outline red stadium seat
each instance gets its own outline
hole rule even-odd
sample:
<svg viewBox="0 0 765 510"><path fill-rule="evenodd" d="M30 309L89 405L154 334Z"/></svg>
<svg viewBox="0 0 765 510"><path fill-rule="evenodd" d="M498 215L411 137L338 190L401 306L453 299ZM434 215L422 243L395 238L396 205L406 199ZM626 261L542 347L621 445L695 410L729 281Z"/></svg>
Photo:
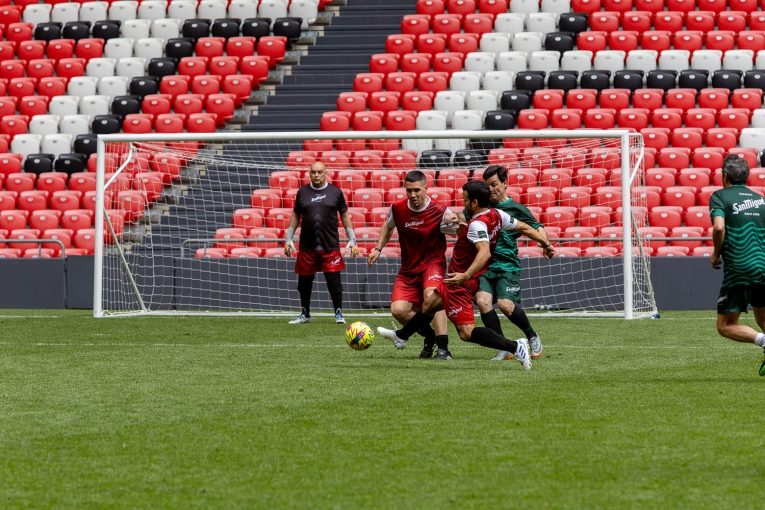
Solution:
<svg viewBox="0 0 765 510"><path fill-rule="evenodd" d="M92 58L101 58L103 54L104 40L97 38L77 39L75 50L76 57L88 60Z"/></svg>
<svg viewBox="0 0 765 510"><path fill-rule="evenodd" d="M436 93L448 89L448 74L444 72L431 72L429 73L421 73L417 79L417 90Z"/></svg>
<svg viewBox="0 0 765 510"><path fill-rule="evenodd" d="M383 152L375 150L360 150L355 152L351 157L350 163L352 168L360 170L380 170L383 166Z"/></svg>
<svg viewBox="0 0 765 510"><path fill-rule="evenodd" d="M673 168L650 168L646 170L646 186L655 186L664 190L669 187L676 185L676 177L677 171Z"/></svg>
<svg viewBox="0 0 765 510"><path fill-rule="evenodd" d="M445 34L432 33L428 34L422 34L416 37L416 41L415 46L418 53L434 55L446 51L447 38Z"/></svg>
<svg viewBox="0 0 765 510"><path fill-rule="evenodd" d="M711 170L706 168L684 168L679 171L677 183L681 186L690 186L698 190L710 185Z"/></svg>
<svg viewBox="0 0 765 510"><path fill-rule="evenodd" d="M561 245L563 247L575 247L583 250L594 246L595 241L568 241L575 239L591 238L596 237L597 228L591 227L568 227L563 231Z"/></svg>
<svg viewBox="0 0 765 510"><path fill-rule="evenodd" d="M571 8L572 12L593 13L599 11L601 8L601 4L600 0L572 0L571 4Z"/></svg>
<svg viewBox="0 0 765 510"><path fill-rule="evenodd" d="M710 219L708 206L693 206L688 208L687 208L685 216L685 224L689 227L700 227L706 229L712 227L711 219Z"/></svg>
<svg viewBox="0 0 765 510"><path fill-rule="evenodd" d="M0 229L8 231L24 228L27 226L27 219L30 211L9 209L0 211Z"/></svg>
<svg viewBox="0 0 765 510"><path fill-rule="evenodd" d="M591 190L587 187L565 187L560 190L559 199L560 206L570 206L578 208L589 206L591 202Z"/></svg>
<svg viewBox="0 0 765 510"><path fill-rule="evenodd" d="M422 14L432 15L439 14L445 12L445 4L443 0L418 0L416 5L417 13Z"/></svg>
<svg viewBox="0 0 765 510"><path fill-rule="evenodd" d="M531 207L540 207L544 210L548 207L556 205L558 189L551 187L531 186L526 189L526 192L524 204Z"/></svg>
<svg viewBox="0 0 765 510"><path fill-rule="evenodd" d="M432 63L433 71L447 73L447 77L454 73L462 70L463 68L464 55L462 53L449 52L445 53L436 53L432 58Z"/></svg>
<svg viewBox="0 0 765 510"><path fill-rule="evenodd" d="M409 53L400 57L401 72L410 72L418 74L422 72L428 72L431 68L431 54ZM397 68L386 72L386 73L397 72ZM374 71L370 65L370 70L374 72L382 72L378 70ZM384 54L389 55L394 56L398 57L398 55L392 54ZM396 64L398 65L398 60L396 60Z"/></svg>
<svg viewBox="0 0 765 510"><path fill-rule="evenodd" d="M417 14L410 15L405 15L402 20L400 27L403 34L419 35L428 33L430 30L430 16Z"/></svg>
<svg viewBox="0 0 765 510"><path fill-rule="evenodd" d="M470 13L474 13L476 10L476 4L474 0L447 0L446 4L448 12L461 15L466 15Z"/></svg>
<svg viewBox="0 0 765 510"><path fill-rule="evenodd" d="M266 212L265 223L266 227L270 228L283 229L288 228L292 212L292 208L272 208Z"/></svg>
<svg viewBox="0 0 765 510"><path fill-rule="evenodd" d="M650 30L652 25L652 20L651 13L646 11L625 12L622 18L622 29L630 31L636 31L640 33Z"/></svg>
<svg viewBox="0 0 765 510"><path fill-rule="evenodd" d="M686 209L695 205L696 203L696 189L689 186L674 186L672 187L668 187L662 194L662 205L667 206L677 206Z"/></svg>
<svg viewBox="0 0 765 510"><path fill-rule="evenodd" d="M579 225L583 227L593 227L599 230L610 225L611 223L611 208L606 206L588 206L582 208L579 213Z"/></svg>
<svg viewBox="0 0 765 510"><path fill-rule="evenodd" d="M18 192L29 191L34 189L36 180L36 175L27 173L9 173L6 178L4 186L6 190Z"/></svg>
<svg viewBox="0 0 765 510"><path fill-rule="evenodd" d="M336 185L345 191L352 191L366 187L366 180L363 174L357 171L337 171L332 179L332 183Z"/></svg>
<svg viewBox="0 0 765 510"><path fill-rule="evenodd" d="M700 227L694 227L681 226L671 229L670 237L681 237L683 238L700 237L704 236L704 229ZM674 240L669 242L671 246L683 246L692 250L702 245L702 240L693 240L683 241Z"/></svg>
<svg viewBox="0 0 765 510"><path fill-rule="evenodd" d="M382 207L384 204L384 189L362 188L353 191L350 196L350 205L357 207L363 207L370 210L375 207Z"/></svg>
<svg viewBox="0 0 765 510"><path fill-rule="evenodd" d="M58 210L38 209L30 212L29 221L29 227L41 231L49 229L55 229L59 227L59 220L62 213Z"/></svg>
<svg viewBox="0 0 765 510"><path fill-rule="evenodd" d="M160 84L160 92L163 94L168 94L174 98L179 95L189 93L190 78L189 76L181 75L170 75L162 77Z"/></svg>
<svg viewBox="0 0 765 510"><path fill-rule="evenodd" d="M384 167L390 169L403 169L407 170L414 169L416 165L417 152L412 150L393 150L388 152L384 159Z"/></svg>
<svg viewBox="0 0 765 510"><path fill-rule="evenodd" d="M707 131L705 135L705 139L704 143L709 147L720 147L728 150L733 149L737 146L738 140L737 130L730 128L715 128Z"/></svg>
<svg viewBox="0 0 765 510"><path fill-rule="evenodd" d="M583 120L584 122L584 126L589 129L612 129L615 125L615 111L612 109L593 109L585 112Z"/></svg>
<svg viewBox="0 0 765 510"><path fill-rule="evenodd" d="M547 208L542 214L540 219L546 227L558 227L564 230L569 227L572 227L576 225L577 211L575 207L552 206Z"/></svg>
<svg viewBox="0 0 765 510"><path fill-rule="evenodd" d="M415 37L410 34L394 34L387 37L385 45L385 53L394 53L400 55L414 52L415 42Z"/></svg>
<svg viewBox="0 0 765 510"><path fill-rule="evenodd" d="M237 73L239 66L239 58L230 56L216 56L211 59L208 68L209 74L223 77Z"/></svg>
<svg viewBox="0 0 765 510"><path fill-rule="evenodd" d="M63 211L60 221L61 228L70 229L74 231L90 228L92 225L94 214L92 211L85 209L75 209L73 210Z"/></svg>
<svg viewBox="0 0 765 510"><path fill-rule="evenodd" d="M239 66L239 72L244 75L249 75L252 79L252 86L255 87L267 79L269 71L269 59L266 57L258 55L249 55L241 58Z"/></svg>
<svg viewBox="0 0 765 510"><path fill-rule="evenodd" d="M204 74L191 77L190 86L191 93L205 97L214 94L219 93L221 89L221 77L217 75L211 75Z"/></svg>
<svg viewBox="0 0 765 510"><path fill-rule="evenodd" d="M65 253L69 256L69 251L72 246L73 238L74 234L72 230L66 229L52 228L50 229L45 229L42 233L42 238L51 239L60 241L63 246ZM54 256L61 256L61 245L54 242L50 242L41 244L43 249L49 249L53 251Z"/></svg>
<svg viewBox="0 0 765 510"><path fill-rule="evenodd" d="M469 13L465 15L463 22L463 32L470 34L480 34L488 33L493 31L493 24L494 19L493 15L485 13Z"/></svg>
<svg viewBox="0 0 765 510"><path fill-rule="evenodd" d="M265 36L267 37L262 37L257 40L257 55L266 56L270 58L270 63L269 67L273 68L277 64L283 60L286 53L287 38L282 36Z"/></svg>
<svg viewBox="0 0 765 510"><path fill-rule="evenodd" d="M253 208L267 210L274 208L279 208L282 206L281 191L278 189L256 189L252 191L251 198L251 204Z"/></svg>
<svg viewBox="0 0 765 510"><path fill-rule="evenodd" d="M591 30L598 31L610 32L618 30L620 26L620 15L616 12L595 12L588 19ZM575 11L573 12L583 12L585 11Z"/></svg>
<svg viewBox="0 0 765 510"><path fill-rule="evenodd" d="M230 56L242 58L242 57L251 56L255 54L256 37L242 36L240 37L232 37L226 40L226 54Z"/></svg>
<svg viewBox="0 0 765 510"><path fill-rule="evenodd" d="M457 52L466 54L478 51L478 48L480 35L471 33L461 33L459 34L452 34L448 40L448 48L450 52Z"/></svg>
<svg viewBox="0 0 765 510"><path fill-rule="evenodd" d="M605 186L606 182L607 170L600 168L582 168L577 170L573 178L573 185L580 187L587 186L593 191L602 186Z"/></svg>
<svg viewBox="0 0 765 510"><path fill-rule="evenodd" d="M385 125L386 129L391 130L403 131L414 130L416 127L416 115L412 112L389 112L385 117Z"/></svg>
<svg viewBox="0 0 765 510"><path fill-rule="evenodd" d="M649 210L649 221L652 226L665 227L670 230L676 227L682 226L682 216L683 208L675 206L658 206Z"/></svg>
<svg viewBox="0 0 765 510"><path fill-rule="evenodd" d="M638 36L638 32L628 31L614 31L609 34L607 38L608 45L611 50L615 50L628 52L637 49L639 44ZM645 49L654 49L652 48L647 48L648 42L643 43ZM667 47L669 44L667 40Z"/></svg>
<svg viewBox="0 0 765 510"><path fill-rule="evenodd" d="M577 41L576 45L579 50L583 50L595 52L602 51L607 48L607 37L605 31L601 32L580 32L577 36Z"/></svg>

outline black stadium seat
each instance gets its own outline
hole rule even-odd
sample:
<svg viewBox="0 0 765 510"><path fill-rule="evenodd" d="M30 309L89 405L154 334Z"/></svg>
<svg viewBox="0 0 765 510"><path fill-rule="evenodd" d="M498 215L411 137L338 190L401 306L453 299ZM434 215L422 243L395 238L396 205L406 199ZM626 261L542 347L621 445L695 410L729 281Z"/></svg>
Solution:
<svg viewBox="0 0 765 510"><path fill-rule="evenodd" d="M606 70L592 70L588 71L583 71L580 78L580 87L583 88L594 89L600 91L610 88L610 72Z"/></svg>
<svg viewBox="0 0 765 510"><path fill-rule="evenodd" d="M530 108L531 104L531 95L530 91L524 90L507 90L509 91L504 91L501 97L500 102L501 109L516 112L525 109Z"/></svg>
<svg viewBox="0 0 765 510"><path fill-rule="evenodd" d="M698 91L709 87L709 73L705 70L698 70L690 69L681 71L681 72L678 78L678 86L681 88L692 88Z"/></svg>
<svg viewBox="0 0 765 510"><path fill-rule="evenodd" d="M648 88L663 89L665 92L669 90L677 87L677 72L673 70L653 70L648 72L646 79L646 87Z"/></svg>
<svg viewBox="0 0 765 510"><path fill-rule="evenodd" d="M211 26L211 33L213 37L219 37L228 38L240 36L240 20L233 18L226 18L224 19L216 19Z"/></svg>
<svg viewBox="0 0 765 510"><path fill-rule="evenodd" d="M259 38L271 35L271 20L267 18L247 18L242 25L242 35Z"/></svg>
<svg viewBox="0 0 765 510"><path fill-rule="evenodd" d="M508 111L498 110L496 111L490 111L486 113L485 122L485 128L488 130L502 130L513 129L515 126L515 119L513 113Z"/></svg>
<svg viewBox="0 0 765 510"><path fill-rule="evenodd" d="M420 159L418 163L418 167L423 168L441 168L449 166L451 163L451 152L447 150L426 150L421 153Z"/></svg>
<svg viewBox="0 0 765 510"><path fill-rule="evenodd" d="M551 71L548 77L547 82L548 88L555 89L560 89L567 92L578 87L579 73L575 71Z"/></svg>
<svg viewBox="0 0 765 510"><path fill-rule="evenodd" d="M576 34L588 30L588 21L587 14L581 13L567 13L561 15L559 21L559 30L565 32L571 32Z"/></svg>

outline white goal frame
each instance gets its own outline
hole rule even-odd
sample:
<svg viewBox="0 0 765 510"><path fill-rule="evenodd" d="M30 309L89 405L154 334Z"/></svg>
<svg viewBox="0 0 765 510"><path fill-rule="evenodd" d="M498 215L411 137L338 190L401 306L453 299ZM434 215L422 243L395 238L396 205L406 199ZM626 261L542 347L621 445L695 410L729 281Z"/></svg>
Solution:
<svg viewBox="0 0 765 510"><path fill-rule="evenodd" d="M111 313L103 308L103 266L105 229L112 229L111 222L105 213L104 190L128 164L121 164L109 182L105 182L105 163L106 143L192 142L211 143L278 140L283 141L354 139L408 139L412 140L461 138L473 140L506 139L518 138L523 139L590 139L603 138L620 139L622 183L631 183L642 167L643 153L640 135L625 129L597 130L579 129L575 130L536 130L478 131L449 130L443 131L361 131L269 132L249 132L118 134L98 135L97 141L95 233L93 307L93 317L110 317L130 315L212 315L217 316L250 314L274 316L274 312L262 311L192 311L150 310L145 307L137 286L129 270L127 276L143 310ZM616 312L578 312L579 316L613 316L632 319L656 316L657 311L650 278L650 261L640 254L647 281L649 300L652 304L652 310L635 313L633 300L634 292L633 267L635 250L640 250L640 240L635 240L631 203L631 185L622 185L622 226L623 244L622 255L624 309ZM637 139L641 144L637 162L631 159L631 146ZM548 310L543 315L577 316L569 313L557 313ZM117 248L124 263L123 268L128 268L121 248L117 242Z"/></svg>

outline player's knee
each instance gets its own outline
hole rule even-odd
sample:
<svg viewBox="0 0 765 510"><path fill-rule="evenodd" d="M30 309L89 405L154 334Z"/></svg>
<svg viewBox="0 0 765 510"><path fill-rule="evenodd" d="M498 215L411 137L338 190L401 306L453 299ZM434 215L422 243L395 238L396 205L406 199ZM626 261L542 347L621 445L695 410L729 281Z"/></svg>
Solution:
<svg viewBox="0 0 765 510"><path fill-rule="evenodd" d="M397 320L401 323L405 323L409 315L410 309L400 305L393 303L391 306L391 315Z"/></svg>
<svg viewBox="0 0 765 510"><path fill-rule="evenodd" d="M731 324L723 318L719 318L716 325L718 334L721 336L728 338L730 337L730 328Z"/></svg>
<svg viewBox="0 0 765 510"><path fill-rule="evenodd" d="M512 314L516 306L514 302L510 300L504 299L498 301L498 306L500 310L503 314L508 315Z"/></svg>
<svg viewBox="0 0 765 510"><path fill-rule="evenodd" d="M479 293L476 297L476 303L482 313L486 313L492 306L492 302L491 295L483 293Z"/></svg>

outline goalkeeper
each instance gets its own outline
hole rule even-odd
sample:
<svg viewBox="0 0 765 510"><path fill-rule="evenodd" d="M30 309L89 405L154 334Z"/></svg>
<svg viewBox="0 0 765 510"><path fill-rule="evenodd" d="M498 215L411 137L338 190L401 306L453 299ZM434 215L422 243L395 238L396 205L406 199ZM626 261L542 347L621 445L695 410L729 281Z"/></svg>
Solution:
<svg viewBox="0 0 765 510"><path fill-rule="evenodd" d="M294 236L296 228L301 224L300 245L294 270L298 275L298 290L302 309L300 314L288 323L295 324L311 322L310 305L315 272L323 271L334 309L336 323L341 324L346 323L342 311L342 285L340 272L346 267L339 246L338 217L339 213L349 239L347 246L353 256L359 255L354 230L343 193L339 188L327 182L327 174L326 165L321 162L314 162L309 171L310 183L299 188L288 228L286 232L285 253L288 257L295 251Z"/></svg>
<svg viewBox="0 0 765 510"><path fill-rule="evenodd" d="M521 269L517 242L520 232L505 229L499 235L488 270L480 278L479 292L475 296L483 324L503 336L499 319L493 307L494 301L505 316L520 329L529 341L532 360L541 357L543 350L541 339L530 323L528 318L520 303L520 277ZM492 206L529 225L538 232L545 242L549 242L544 228L527 208L508 197L506 188L507 172L503 166L491 165L484 170L483 179L490 189ZM493 360L512 359L512 353L499 350Z"/></svg>

